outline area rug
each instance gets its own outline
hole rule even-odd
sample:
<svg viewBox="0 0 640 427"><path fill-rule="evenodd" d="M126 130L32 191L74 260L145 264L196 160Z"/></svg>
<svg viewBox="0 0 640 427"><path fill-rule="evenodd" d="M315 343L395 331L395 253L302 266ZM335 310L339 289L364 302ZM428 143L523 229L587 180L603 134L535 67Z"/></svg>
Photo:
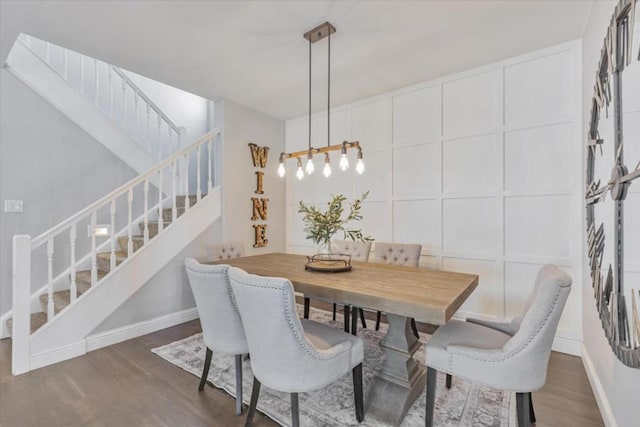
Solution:
<svg viewBox="0 0 640 427"><path fill-rule="evenodd" d="M499 427L516 426L515 415L515 401L510 394L469 383L454 377L452 388L447 390L444 385L445 375L438 373L438 381L434 425L440 427ZM386 426L365 413L365 421L359 425L355 418L352 379L350 373L323 389L308 393L300 393L299 400L301 426L348 426L379 427ZM202 373L206 349L200 333L150 351L199 378ZM386 332L386 324L381 324L380 331L359 328L357 335L364 339L365 351L363 367L363 385L366 399L368 387L384 360L384 356L378 344ZM288 394L275 391L262 386L257 409L284 427L291 424L290 399ZM208 379L213 385L235 397L235 379L234 356L214 353ZM401 425L405 427L424 426L425 398L424 391L411 408ZM344 322L339 314L337 320L332 322L330 313L312 308L310 318L341 329ZM243 367L243 400L248 404L251 392L252 377L250 360L245 360ZM424 362L424 345L414 356L419 361ZM421 341L426 342L430 336L421 334ZM194 390L197 390L198 379L194 378Z"/></svg>

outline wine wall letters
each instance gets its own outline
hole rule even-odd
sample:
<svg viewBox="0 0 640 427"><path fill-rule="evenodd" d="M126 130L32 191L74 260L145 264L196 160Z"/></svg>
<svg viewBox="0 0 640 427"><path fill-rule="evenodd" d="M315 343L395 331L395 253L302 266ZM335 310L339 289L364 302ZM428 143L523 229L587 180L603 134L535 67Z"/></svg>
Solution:
<svg viewBox="0 0 640 427"><path fill-rule="evenodd" d="M259 170L255 171L256 181L256 190L253 192L261 197L251 197L252 207L252 212L251 221L266 221L268 218L268 198L263 197L264 193L264 172ZM269 147L261 147L253 143L248 143L252 158L253 166L262 169L266 168L268 157ZM254 231L254 248L264 247L268 245L267 230L267 223L252 224Z"/></svg>

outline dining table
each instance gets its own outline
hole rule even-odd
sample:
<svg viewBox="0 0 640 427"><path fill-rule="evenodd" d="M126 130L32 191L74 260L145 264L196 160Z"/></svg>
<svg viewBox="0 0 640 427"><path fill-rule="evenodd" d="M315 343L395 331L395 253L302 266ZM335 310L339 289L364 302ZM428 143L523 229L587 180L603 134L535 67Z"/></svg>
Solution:
<svg viewBox="0 0 640 427"><path fill-rule="evenodd" d="M414 354L422 345L411 330L411 319L437 326L446 324L478 285L478 275L414 267L407 267L381 263L351 262L351 270L342 272L324 272L304 269L309 257L304 255L284 253L269 253L211 262L218 264L227 264L257 275L288 278L296 291L308 297L332 301L347 306L370 309L385 312L389 328L379 344L384 354L384 361L368 388L365 403L366 416L391 425L399 425L414 402L426 387L426 369L423 363L414 359Z"/></svg>

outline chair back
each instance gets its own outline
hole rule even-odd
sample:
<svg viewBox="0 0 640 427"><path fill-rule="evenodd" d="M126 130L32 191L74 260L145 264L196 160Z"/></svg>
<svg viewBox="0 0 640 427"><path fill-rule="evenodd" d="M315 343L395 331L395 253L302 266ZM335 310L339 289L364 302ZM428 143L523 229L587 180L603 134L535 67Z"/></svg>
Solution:
<svg viewBox="0 0 640 427"><path fill-rule="evenodd" d="M266 277L249 274L240 269L231 267L229 271L231 285L244 327L249 346L253 374L262 383L271 388L286 392L303 392L306 385L318 383L318 376L322 376L322 367L333 355L328 354L324 355L309 343L296 310L293 287L290 281L284 278ZM346 365L349 370L348 359Z"/></svg>
<svg viewBox="0 0 640 427"><path fill-rule="evenodd" d="M352 241L346 240L332 240L332 249L334 253L343 254L351 256L351 260L356 261L368 261L372 243L371 241L359 242Z"/></svg>
<svg viewBox="0 0 640 427"><path fill-rule="evenodd" d="M213 351L237 355L248 353L248 347L240 316L235 305L228 276L229 265L204 265L192 258L186 258L185 266L200 318L205 345Z"/></svg>
<svg viewBox="0 0 640 427"><path fill-rule="evenodd" d="M239 242L223 242L221 243L215 243L208 247L208 251L209 259L213 261L236 258L244 256L245 252L243 243Z"/></svg>
<svg viewBox="0 0 640 427"><path fill-rule="evenodd" d="M388 243L376 242L375 247L375 261L381 263L405 266L418 267L421 253L421 244L410 244Z"/></svg>
<svg viewBox="0 0 640 427"><path fill-rule="evenodd" d="M538 384L528 384L528 389L536 389L544 385L551 348L560 319L562 313L571 289L572 281L571 277L553 265L549 264L542 267L537 276L533 291L528 300L526 310L523 315L518 332L505 344L502 350L507 354L513 355L516 359L518 354L526 358L526 366L527 376Z"/></svg>

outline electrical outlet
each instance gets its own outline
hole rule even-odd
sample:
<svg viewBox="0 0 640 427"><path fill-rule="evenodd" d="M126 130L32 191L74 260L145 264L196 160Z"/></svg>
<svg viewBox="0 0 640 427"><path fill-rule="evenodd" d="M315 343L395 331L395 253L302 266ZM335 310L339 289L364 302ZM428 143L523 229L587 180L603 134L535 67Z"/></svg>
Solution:
<svg viewBox="0 0 640 427"><path fill-rule="evenodd" d="M4 212L7 213L22 213L23 211L23 200L5 200L4 208Z"/></svg>

